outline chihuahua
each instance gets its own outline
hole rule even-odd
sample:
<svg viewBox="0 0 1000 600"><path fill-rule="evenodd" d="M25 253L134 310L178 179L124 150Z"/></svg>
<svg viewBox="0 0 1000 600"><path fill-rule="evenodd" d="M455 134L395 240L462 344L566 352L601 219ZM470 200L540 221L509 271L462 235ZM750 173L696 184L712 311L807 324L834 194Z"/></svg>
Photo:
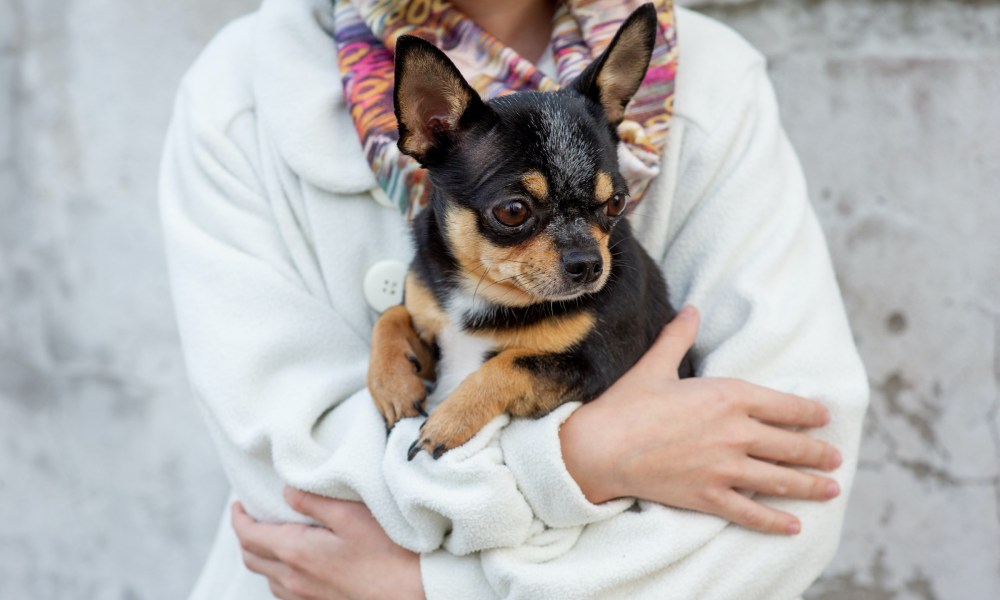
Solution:
<svg viewBox="0 0 1000 600"><path fill-rule="evenodd" d="M521 92L483 101L441 50L416 36L400 36L396 46L394 102L399 131L398 147L428 170L432 190L429 206L413 221L416 252L404 285L404 304L385 311L374 326L368 386L390 430L400 418L426 415L427 379L457 383L425 421L407 456L411 461L422 449L435 458L467 441L496 415L539 418L566 401L587 402L597 397L638 361L676 311L669 305L666 284L656 264L637 243L624 216L629 199L627 186L618 168L616 128L648 69L657 23L655 9L648 3L626 19L605 51L569 86L557 92ZM685 357L680 376L692 376L691 357Z"/></svg>

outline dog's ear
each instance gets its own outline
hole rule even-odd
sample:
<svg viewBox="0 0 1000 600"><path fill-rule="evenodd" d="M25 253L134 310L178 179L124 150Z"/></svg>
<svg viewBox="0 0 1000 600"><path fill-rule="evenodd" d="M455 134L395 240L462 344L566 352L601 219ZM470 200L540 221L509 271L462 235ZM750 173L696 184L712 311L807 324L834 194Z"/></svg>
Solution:
<svg viewBox="0 0 1000 600"><path fill-rule="evenodd" d="M626 19L605 51L585 69L582 73L569 87L600 104L611 124L617 126L623 119L626 106L638 89L646 73L655 44L657 21L656 11L652 3L647 3L636 10Z"/></svg>
<svg viewBox="0 0 1000 600"><path fill-rule="evenodd" d="M425 165L447 150L461 132L489 113L489 109L445 54L432 44L416 36L402 35L396 41L395 60L394 106L399 132L398 148Z"/></svg>

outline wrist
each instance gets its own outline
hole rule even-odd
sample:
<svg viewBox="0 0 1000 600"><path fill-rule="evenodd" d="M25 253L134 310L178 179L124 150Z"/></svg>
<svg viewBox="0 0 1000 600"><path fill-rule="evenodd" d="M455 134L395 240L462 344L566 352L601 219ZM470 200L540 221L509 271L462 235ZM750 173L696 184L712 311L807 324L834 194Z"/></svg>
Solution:
<svg viewBox="0 0 1000 600"><path fill-rule="evenodd" d="M426 595L423 583L423 577L421 561L421 555L405 550L404 555L403 568L399 569L400 579L393 584L392 596L386 597L399 598L406 598L412 600L426 600Z"/></svg>
<svg viewBox="0 0 1000 600"><path fill-rule="evenodd" d="M612 466L615 462L613 455L621 445L608 442L607 436L611 415L605 414L603 407L597 400L583 405L578 409L562 424L559 434L563 460L570 475L580 488L587 500L593 504L598 504L627 495L621 487L619 479Z"/></svg>

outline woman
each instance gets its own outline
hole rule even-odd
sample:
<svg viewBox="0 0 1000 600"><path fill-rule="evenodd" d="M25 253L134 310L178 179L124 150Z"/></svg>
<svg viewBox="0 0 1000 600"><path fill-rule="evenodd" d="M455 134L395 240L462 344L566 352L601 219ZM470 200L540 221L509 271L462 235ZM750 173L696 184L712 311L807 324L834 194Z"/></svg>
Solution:
<svg viewBox="0 0 1000 600"><path fill-rule="evenodd" d="M326 0L266 0L259 12L229 26L207 49L183 82L163 162L162 212L174 294L190 375L240 503L223 522L195 598L346 598L794 597L807 588L834 554L853 469L868 389L846 321L821 232L810 208L797 161L782 131L762 58L732 32L694 13L660 4L661 23L676 23L680 61L667 139L632 223L641 240L666 273L675 300L698 305L669 325L645 358L599 399L584 406L566 405L541 420L495 423L439 461L404 459L418 422L403 420L388 437L364 386L368 335L376 313L367 306L360 281L385 259L407 262L411 251L400 212L375 201L385 197L361 148L344 91L336 77L336 19ZM465 28L483 32L555 76L549 44L555 22L595 8L629 12L631 3L512 0L502 3L456 1ZM442 8L441 2L390 2L391 6L359 0L338 3L337 18L386 9L413 19ZM677 381L674 370L698 333L699 379ZM302 520L304 514L325 528L257 522ZM747 497L736 490L760 492L768 499Z"/></svg>

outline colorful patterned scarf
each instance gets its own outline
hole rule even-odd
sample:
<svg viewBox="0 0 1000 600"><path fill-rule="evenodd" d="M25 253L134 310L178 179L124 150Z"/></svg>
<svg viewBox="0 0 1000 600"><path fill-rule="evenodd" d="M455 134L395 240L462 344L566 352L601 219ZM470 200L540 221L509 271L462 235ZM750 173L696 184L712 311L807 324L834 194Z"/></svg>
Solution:
<svg viewBox="0 0 1000 600"><path fill-rule="evenodd" d="M542 74L536 66L490 35L445 0L335 0L335 40L346 99L366 156L381 188L373 192L379 202L396 207L410 219L430 200L427 172L397 148L398 131L393 108L394 49L396 39L403 34L419 35L441 48L484 99L522 90L552 91L570 83L607 47L621 23L644 2L635 0L566 0L558 4L553 20L553 36L550 47L555 62L558 82ZM622 141L619 150L620 166L634 200L638 200L657 173L671 118L677 58L673 0L656 0L659 28L650 66L640 88L628 106L618 131Z"/></svg>

